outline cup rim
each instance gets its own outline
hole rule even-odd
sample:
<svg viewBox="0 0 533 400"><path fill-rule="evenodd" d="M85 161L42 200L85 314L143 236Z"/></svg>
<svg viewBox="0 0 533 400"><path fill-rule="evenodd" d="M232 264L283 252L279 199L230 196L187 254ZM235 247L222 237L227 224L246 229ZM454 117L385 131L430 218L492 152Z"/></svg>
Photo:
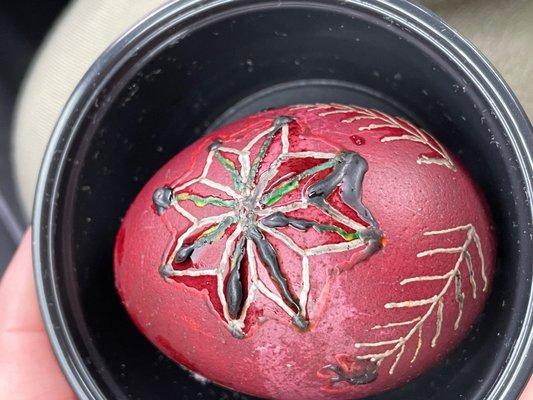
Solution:
<svg viewBox="0 0 533 400"><path fill-rule="evenodd" d="M159 8L144 18L108 47L89 69L73 92L63 109L54 129L43 159L35 194L32 225L33 241L33 263L37 293L45 326L54 352L66 377L79 399L105 399L104 395L86 367L76 348L59 301L52 251L54 225L53 218L60 172L66 160L65 155L73 139L78 133L76 129L99 90L120 67L130 52L142 44L145 39L172 24L227 4L233 3L237 9L245 0L174 0ZM262 0L255 3L254 7L268 7L273 5L331 7L353 7L380 14L387 19L425 36L426 40L450 57L450 61L467 73L481 93L493 104L498 117L509 133L510 144L518 159L524 178L525 190L533 195L533 129L529 120L514 94L487 59L470 43L433 12L404 0L348 0L340 1L318 0ZM533 348L533 285L529 284L529 300L521 329L505 366L490 389L487 400L510 400L518 398L533 371L533 357L529 357ZM533 196L530 195L528 204L530 219L533 220Z"/></svg>

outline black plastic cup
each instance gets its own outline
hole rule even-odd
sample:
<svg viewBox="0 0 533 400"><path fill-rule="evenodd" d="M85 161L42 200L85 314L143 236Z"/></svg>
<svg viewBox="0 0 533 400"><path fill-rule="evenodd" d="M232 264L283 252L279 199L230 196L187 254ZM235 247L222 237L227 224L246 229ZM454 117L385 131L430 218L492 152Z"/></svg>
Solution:
<svg viewBox="0 0 533 400"><path fill-rule="evenodd" d="M495 285L486 309L466 340L437 367L401 388L378 396L374 400L516 399L530 374L533 365L532 348L532 159L533 139L531 125L509 88L481 55L437 16L404 0L328 1L207 0L203 1L177 1L158 10L127 33L98 59L78 86L59 119L45 157L36 194L33 228L35 273L45 323L60 364L77 395L83 399L219 399L240 398L235 394L210 384L200 384L163 355L138 332L120 303L113 284L112 253L115 234L128 206L148 178L181 149L208 130L260 109L294 103L335 102L368 106L407 117L432 132L460 158L486 193L497 225L499 247Z"/></svg>

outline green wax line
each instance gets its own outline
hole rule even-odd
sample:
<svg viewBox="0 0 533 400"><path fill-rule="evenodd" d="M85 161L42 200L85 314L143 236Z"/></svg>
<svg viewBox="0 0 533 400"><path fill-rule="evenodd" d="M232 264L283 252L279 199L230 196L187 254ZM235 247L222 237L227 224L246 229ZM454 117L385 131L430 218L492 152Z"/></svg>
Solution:
<svg viewBox="0 0 533 400"><path fill-rule="evenodd" d="M212 205L222 207L235 208L236 205L234 200L227 200L223 199L213 196L202 197L202 196L195 195L184 192L177 195L177 201L183 201L188 200L193 202L196 206L200 207L204 207L207 205Z"/></svg>
<svg viewBox="0 0 533 400"><path fill-rule="evenodd" d="M274 204L278 202L284 195L289 193L298 188L300 181L316 173L326 169L331 168L338 163L337 157L318 165L310 168L304 171L292 178L287 181L283 182L277 186L270 192L261 198L261 203L269 206Z"/></svg>
<svg viewBox="0 0 533 400"><path fill-rule="evenodd" d="M351 241L360 238L360 234L357 231L353 232L349 232L339 227L332 225L316 224L312 227L319 232L327 232L325 231L333 232L337 233L340 236L345 240L347 241Z"/></svg>
<svg viewBox="0 0 533 400"><path fill-rule="evenodd" d="M298 187L299 183L297 180L293 179L277 187L272 191L261 199L261 203L270 206L276 203L286 194L294 190Z"/></svg>
<svg viewBox="0 0 533 400"><path fill-rule="evenodd" d="M239 173L234 163L229 159L225 157L217 150L214 155L221 164L231 175L234 186L240 192L243 188L243 184Z"/></svg>
<svg viewBox="0 0 533 400"><path fill-rule="evenodd" d="M227 217L218 224L208 229L201 234L195 242L195 247L198 242L198 247L214 241L220 239L225 232L227 228L235 222L237 218Z"/></svg>
<svg viewBox="0 0 533 400"><path fill-rule="evenodd" d="M249 183L253 182L258 171L261 163L266 155L266 154L272 143L274 136L280 131L281 127L275 128L274 126L274 130L268 134L260 149L258 154L254 160L248 177L247 182Z"/></svg>

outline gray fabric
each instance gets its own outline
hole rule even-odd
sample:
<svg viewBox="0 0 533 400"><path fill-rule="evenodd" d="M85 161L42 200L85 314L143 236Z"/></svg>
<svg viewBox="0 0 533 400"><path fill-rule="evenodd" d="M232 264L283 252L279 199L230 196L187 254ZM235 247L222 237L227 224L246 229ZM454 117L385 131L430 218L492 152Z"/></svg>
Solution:
<svg viewBox="0 0 533 400"><path fill-rule="evenodd" d="M423 0L419 2L443 17L450 24L478 47L481 51L494 65L514 91L531 119L533 112L533 81L532 77L533 69L533 1L529 0Z"/></svg>
<svg viewBox="0 0 533 400"><path fill-rule="evenodd" d="M54 125L63 106L77 83L99 54L121 34L147 13L165 2L161 0L77 0L66 10L44 43L27 77L19 100L14 131L14 149L13 160L17 182L26 215L30 215L37 176L43 153ZM421 0L420 2L436 11L481 49L495 65L517 94L529 115L533 115L533 59L531 55L533 48L533 0Z"/></svg>
<svg viewBox="0 0 533 400"><path fill-rule="evenodd" d="M51 133L62 108L77 84L94 61L112 42L144 16L166 2L161 0L77 0L72 2L57 22L40 49L24 82L18 102L14 125L13 138L14 149L12 161L14 165L15 177L23 208L28 218L31 214L34 191L42 158Z"/></svg>

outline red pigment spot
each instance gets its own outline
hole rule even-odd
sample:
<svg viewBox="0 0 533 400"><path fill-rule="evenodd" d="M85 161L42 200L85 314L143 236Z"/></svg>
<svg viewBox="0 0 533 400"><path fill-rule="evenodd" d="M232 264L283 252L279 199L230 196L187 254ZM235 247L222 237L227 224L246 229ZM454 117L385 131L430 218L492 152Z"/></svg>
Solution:
<svg viewBox="0 0 533 400"><path fill-rule="evenodd" d="M175 281L183 284L191 288L195 289L199 291L206 290L208 294L210 302L216 311L223 319L223 310L222 305L218 296L217 289L217 276L201 276L197 277L183 276L180 277L170 277Z"/></svg>
<svg viewBox="0 0 533 400"><path fill-rule="evenodd" d="M357 135L354 135L350 136L350 138L353 143L358 146L364 145L366 141L365 140L363 137Z"/></svg>

